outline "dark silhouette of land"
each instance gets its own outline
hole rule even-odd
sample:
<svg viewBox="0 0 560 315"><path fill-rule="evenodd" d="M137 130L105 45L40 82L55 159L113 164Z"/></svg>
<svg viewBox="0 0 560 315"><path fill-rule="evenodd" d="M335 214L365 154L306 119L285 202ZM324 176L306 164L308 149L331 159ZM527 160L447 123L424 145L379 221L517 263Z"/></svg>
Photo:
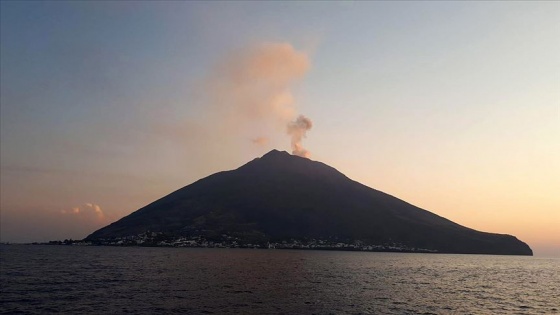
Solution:
<svg viewBox="0 0 560 315"><path fill-rule="evenodd" d="M279 151L274 150L234 170L216 173L178 190L89 235L86 240L93 241L131 238L149 232L191 238L200 237L213 241L234 240L240 244L262 244L297 242L309 243L326 242L348 244L378 248L401 248L406 251L422 251L447 253L533 255L530 247L513 236L482 232L465 227L387 194L354 181L328 165Z"/></svg>

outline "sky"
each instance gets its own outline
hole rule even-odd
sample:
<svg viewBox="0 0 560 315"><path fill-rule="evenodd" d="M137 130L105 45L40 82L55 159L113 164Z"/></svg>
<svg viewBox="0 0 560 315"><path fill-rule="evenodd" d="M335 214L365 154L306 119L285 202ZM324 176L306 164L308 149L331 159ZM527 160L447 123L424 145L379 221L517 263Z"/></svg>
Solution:
<svg viewBox="0 0 560 315"><path fill-rule="evenodd" d="M536 256L560 256L560 1L501 2L264 2L0 1L0 241L5 242L29 242L71 238L78 239L186 185L218 171L234 169L273 149L292 151L334 167L352 179L476 230L514 235L531 246Z"/></svg>

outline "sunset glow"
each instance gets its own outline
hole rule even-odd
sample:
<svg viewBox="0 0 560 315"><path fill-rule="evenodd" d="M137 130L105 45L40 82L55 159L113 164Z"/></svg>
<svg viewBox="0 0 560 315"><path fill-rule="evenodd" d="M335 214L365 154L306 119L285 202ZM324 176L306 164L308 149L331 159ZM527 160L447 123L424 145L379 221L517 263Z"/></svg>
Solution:
<svg viewBox="0 0 560 315"><path fill-rule="evenodd" d="M536 256L560 256L560 18L560 2L84 2L1 2L0 235L1 242L29 242L71 238L78 239L176 190L210 174L239 167L273 149L283 150L329 164L352 179L475 230L513 235L530 245Z"/></svg>

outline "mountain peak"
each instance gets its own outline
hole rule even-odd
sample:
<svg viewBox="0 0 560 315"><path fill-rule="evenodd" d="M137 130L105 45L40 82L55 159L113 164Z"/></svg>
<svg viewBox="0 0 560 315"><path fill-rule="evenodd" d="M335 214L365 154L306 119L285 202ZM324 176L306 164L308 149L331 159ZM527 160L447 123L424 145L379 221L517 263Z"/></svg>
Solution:
<svg viewBox="0 0 560 315"><path fill-rule="evenodd" d="M292 155L285 151L281 151L274 149L270 151L262 156L262 158L272 158L287 157Z"/></svg>
<svg viewBox="0 0 560 315"><path fill-rule="evenodd" d="M243 169L255 171L256 170L260 171L284 169L293 169L296 165L300 165L304 162L297 156L284 151L273 149L259 158L256 158L250 162L240 167L239 169Z"/></svg>

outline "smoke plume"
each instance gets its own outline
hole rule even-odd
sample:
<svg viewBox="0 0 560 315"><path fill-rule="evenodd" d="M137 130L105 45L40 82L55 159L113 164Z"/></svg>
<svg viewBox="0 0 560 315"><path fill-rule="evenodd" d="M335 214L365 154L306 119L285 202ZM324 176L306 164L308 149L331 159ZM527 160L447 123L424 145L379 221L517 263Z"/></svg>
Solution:
<svg viewBox="0 0 560 315"><path fill-rule="evenodd" d="M308 118L302 115L299 115L296 120L289 123L288 125L287 132L291 136L291 140L292 154L295 155L308 158L310 155L309 151L303 148L302 143L303 138L306 137L306 132L312 128L312 121Z"/></svg>
<svg viewBox="0 0 560 315"><path fill-rule="evenodd" d="M209 111L205 116L211 121L203 124L210 130L204 133L219 136L218 141L223 144L236 139L251 139L250 143L259 147L264 147L273 142L275 135L282 135L288 126L288 132L292 138L293 153L302 156L309 156L308 152L301 147L301 141L311 126L310 120L302 116L296 119L297 113L292 88L305 74L310 66L310 60L305 52L297 51L290 43L266 43L242 50L230 55L218 66L218 70L209 79L206 86L206 101L210 106Z"/></svg>

